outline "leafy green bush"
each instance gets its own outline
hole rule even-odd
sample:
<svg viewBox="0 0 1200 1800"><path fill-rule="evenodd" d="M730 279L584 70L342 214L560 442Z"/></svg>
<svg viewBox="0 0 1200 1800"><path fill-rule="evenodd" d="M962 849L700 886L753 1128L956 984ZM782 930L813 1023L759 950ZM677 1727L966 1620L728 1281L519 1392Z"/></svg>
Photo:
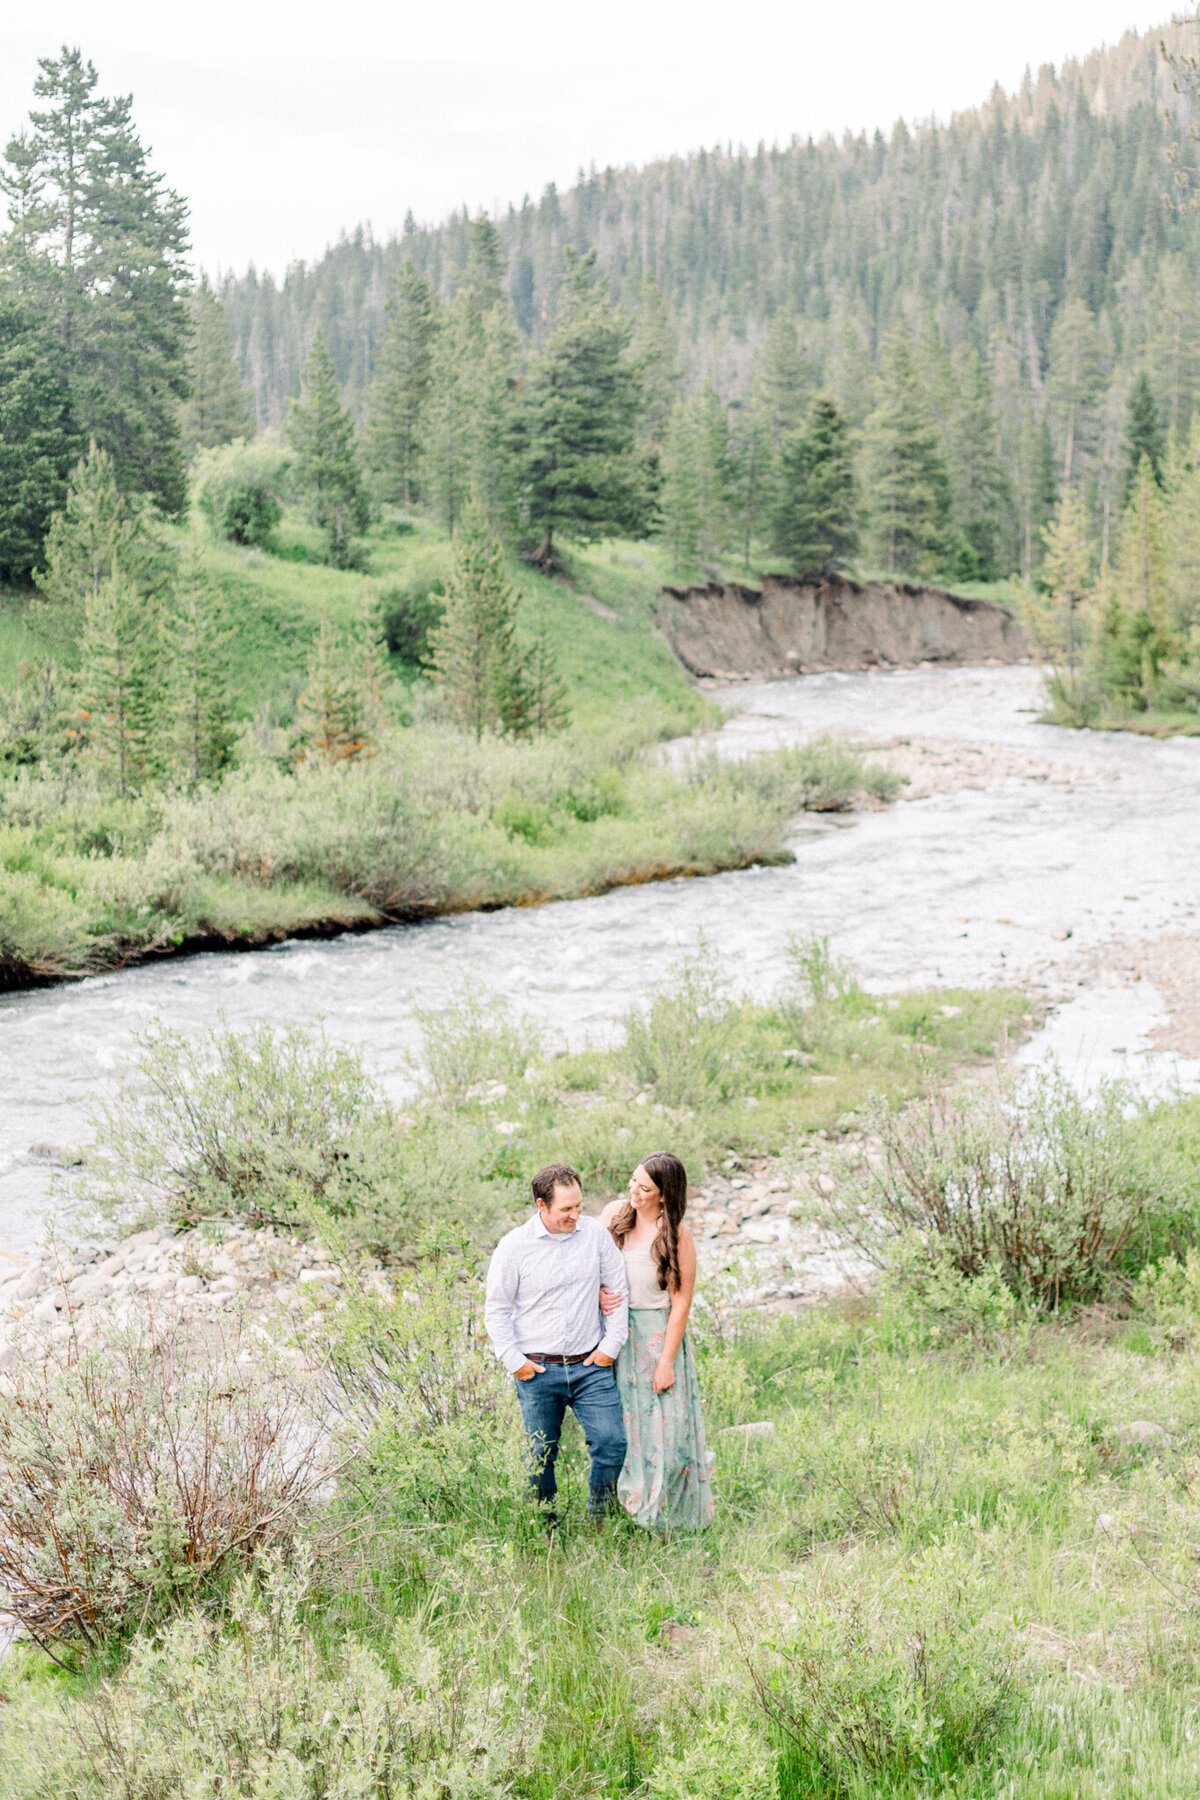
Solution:
<svg viewBox="0 0 1200 1800"><path fill-rule="evenodd" d="M908 1594L887 1604L866 1602L853 1588L828 1582L801 1610L797 1624L785 1641L751 1654L751 1671L759 1702L781 1745L781 1788L790 1795L877 1794L881 1787L905 1778L942 1779L975 1762L992 1749L1014 1706L1013 1659L978 1616L966 1593L942 1572L935 1552L917 1560Z"/></svg>
<svg viewBox="0 0 1200 1800"><path fill-rule="evenodd" d="M646 1791L652 1800L777 1800L775 1759L761 1729L756 1731L741 1718L720 1717L697 1721L691 1743L684 1750L657 1763L649 1778Z"/></svg>
<svg viewBox="0 0 1200 1800"><path fill-rule="evenodd" d="M193 480L194 504L216 535L238 544L270 547L283 514L283 499L289 462L286 452L268 437L248 444L240 440L199 453Z"/></svg>
<svg viewBox="0 0 1200 1800"><path fill-rule="evenodd" d="M149 1314L128 1328L107 1327L105 1339L21 1359L0 1396L0 1588L4 1606L36 1642L78 1640L93 1648L131 1624L195 1596L204 1581L234 1558L291 1535L315 1490L327 1477L321 1396L258 1346L247 1361L248 1346L236 1332L205 1347L176 1330L163 1330Z"/></svg>
<svg viewBox="0 0 1200 1800"><path fill-rule="evenodd" d="M934 1096L895 1113L878 1108L871 1122L882 1143L883 1165L843 1191L836 1212L857 1243L886 1263L897 1235L915 1233L933 1265L947 1263L972 1282L993 1266L1006 1287L1041 1308L1097 1299L1144 1253L1151 1185L1126 1119L1128 1092L1120 1085L1107 1086L1090 1105L1055 1071L1032 1074L1018 1090L967 1089L945 1100ZM904 1266L915 1276L916 1264L909 1252Z"/></svg>
<svg viewBox="0 0 1200 1800"><path fill-rule="evenodd" d="M678 960L660 987L642 1006L631 1011L626 1018L626 1054L638 1085L653 1089L658 1100L667 1107L697 1106L727 1088L737 1031L736 1010L716 959L702 940L696 952Z"/></svg>
<svg viewBox="0 0 1200 1800"><path fill-rule="evenodd" d="M380 608L384 637L390 652L409 664L418 667L425 663L430 635L444 615L444 595L442 582L415 578L404 584L394 584L380 593Z"/></svg>
<svg viewBox="0 0 1200 1800"><path fill-rule="evenodd" d="M387 1115L355 1052L310 1037L297 1027L278 1031L265 1024L240 1034L222 1024L192 1036L155 1025L138 1037L137 1081L126 1085L95 1115L96 1160L87 1195L108 1217L123 1222L141 1215L190 1222L209 1216L236 1216L254 1223L291 1222L306 1203L324 1203L336 1211L335 1189L350 1152Z"/></svg>
<svg viewBox="0 0 1200 1800"><path fill-rule="evenodd" d="M331 1651L321 1645L311 1623L315 1588L310 1557L261 1555L255 1572L236 1583L228 1605L228 1626L198 1613L172 1622L159 1635L136 1638L125 1671L87 1698L46 1699L33 1689L6 1711L9 1726L0 1745L0 1771L9 1800L128 1796L130 1800L174 1800L185 1794L253 1795L256 1800L361 1800L370 1796L455 1796L457 1800L503 1800L537 1748L538 1733L524 1645L510 1626L489 1654L503 1666L504 1680L484 1680L467 1634L439 1649L416 1626L397 1620L384 1654L353 1638Z"/></svg>
<svg viewBox="0 0 1200 1800"><path fill-rule="evenodd" d="M422 1035L421 1063L429 1089L442 1101L461 1101L494 1083L505 1085L522 1077L539 1046L534 1025L528 1020L515 1020L505 999L488 995L468 982L462 982L437 1008L417 1008L415 1014Z"/></svg>

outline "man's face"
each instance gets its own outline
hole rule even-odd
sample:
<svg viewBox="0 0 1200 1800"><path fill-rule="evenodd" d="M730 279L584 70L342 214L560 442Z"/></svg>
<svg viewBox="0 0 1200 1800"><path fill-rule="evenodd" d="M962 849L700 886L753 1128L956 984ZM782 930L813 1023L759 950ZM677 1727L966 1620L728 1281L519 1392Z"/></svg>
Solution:
<svg viewBox="0 0 1200 1800"><path fill-rule="evenodd" d="M582 1195L578 1182L567 1185L556 1182L549 1205L538 1202L539 1214L547 1230L554 1235L574 1232L582 1209Z"/></svg>

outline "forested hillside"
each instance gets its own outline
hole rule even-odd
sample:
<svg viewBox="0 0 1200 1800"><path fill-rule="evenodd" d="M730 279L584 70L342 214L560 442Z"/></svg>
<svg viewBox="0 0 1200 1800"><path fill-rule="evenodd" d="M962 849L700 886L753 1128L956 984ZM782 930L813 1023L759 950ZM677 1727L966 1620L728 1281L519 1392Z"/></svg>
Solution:
<svg viewBox="0 0 1200 1800"><path fill-rule="evenodd" d="M556 321L569 251L594 248L613 300L635 317L635 347L652 348L659 393L649 397L663 427L676 389L716 388L735 432L747 429L755 372L775 390L774 411L817 389L830 390L853 427L862 427L875 405L879 357L890 327L902 320L920 346L926 384L946 450L993 426L996 469L980 468L977 478L999 490L994 569L1028 571L1059 485L1084 485L1097 533L1107 536L1124 497L1126 400L1135 375L1145 368L1163 424L1187 431L1200 382L1200 219L1175 207L1168 149L1189 118L1152 33L1036 76L946 125L896 126L891 134L749 151L708 150L636 170L594 172L563 196L552 190L495 220L513 327L522 341L538 345ZM298 382L315 323L320 320L346 396L363 415L391 278L410 261L445 302L463 286L470 258L470 222L461 215L434 229L408 224L401 239L380 246L361 233L277 283L253 271L224 285L225 304L261 424L280 422ZM795 318L801 357L790 357L786 329L771 322Z"/></svg>

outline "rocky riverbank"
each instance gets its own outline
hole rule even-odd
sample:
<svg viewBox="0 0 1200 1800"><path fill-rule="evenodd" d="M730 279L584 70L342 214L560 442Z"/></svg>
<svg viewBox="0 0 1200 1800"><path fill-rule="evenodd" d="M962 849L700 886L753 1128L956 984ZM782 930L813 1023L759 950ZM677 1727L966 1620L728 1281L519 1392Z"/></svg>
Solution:
<svg viewBox="0 0 1200 1800"><path fill-rule="evenodd" d="M0 1285L0 1369L11 1367L18 1357L75 1336L81 1343L109 1328L131 1322L138 1309L153 1309L164 1324L182 1322L200 1325L230 1308L244 1307L250 1321L272 1331L303 1303L304 1293L335 1292L343 1279L323 1246L268 1228L225 1223L176 1230L164 1225L140 1231L118 1242L73 1244L50 1240L30 1256Z"/></svg>

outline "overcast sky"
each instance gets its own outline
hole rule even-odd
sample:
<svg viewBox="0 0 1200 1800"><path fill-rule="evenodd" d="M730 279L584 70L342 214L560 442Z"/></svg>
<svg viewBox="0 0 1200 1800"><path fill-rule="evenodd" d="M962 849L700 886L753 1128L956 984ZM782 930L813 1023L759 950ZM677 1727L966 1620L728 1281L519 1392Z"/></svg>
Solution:
<svg viewBox="0 0 1200 1800"><path fill-rule="evenodd" d="M104 92L133 91L136 119L159 167L190 202L196 260L211 271L255 265L281 273L294 258L315 259L340 232L367 221L381 238L397 231L407 211L433 222L456 206L495 208L573 181L581 166L635 163L715 143L755 144L948 114L983 100L996 80L1013 89L1026 66L1063 60L1167 19L1170 5L1143 6L1136 0L1010 0L998 8L959 0L861 0L816 6L809 0L610 0L605 6L557 0L459 0L441 9L363 0L213 0L173 11L153 0L0 0L0 127L6 140L28 111L37 57L75 43L97 64Z"/></svg>

